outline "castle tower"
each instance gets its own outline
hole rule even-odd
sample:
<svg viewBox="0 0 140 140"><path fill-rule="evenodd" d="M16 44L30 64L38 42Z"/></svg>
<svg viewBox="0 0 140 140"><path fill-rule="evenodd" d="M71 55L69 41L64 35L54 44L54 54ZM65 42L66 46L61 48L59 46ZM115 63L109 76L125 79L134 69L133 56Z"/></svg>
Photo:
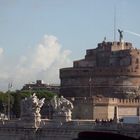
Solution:
<svg viewBox="0 0 140 140"><path fill-rule="evenodd" d="M122 41L122 38L120 38L120 41L111 42L107 42L103 41L103 42L98 44L97 48L93 49L90 49L86 50L86 54L84 59L78 60L73 62L73 67L60 69L60 73L61 85L60 93L65 97L87 97L99 95L106 97L125 98L134 98L139 96L140 90L139 92L140 80L140 69L139 65L140 59L140 50L133 47L131 43Z"/></svg>

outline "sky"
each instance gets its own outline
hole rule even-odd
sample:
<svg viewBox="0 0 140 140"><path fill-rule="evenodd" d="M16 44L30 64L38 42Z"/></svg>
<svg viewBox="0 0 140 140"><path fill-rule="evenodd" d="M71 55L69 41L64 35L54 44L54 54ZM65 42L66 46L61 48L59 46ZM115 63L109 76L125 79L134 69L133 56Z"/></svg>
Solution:
<svg viewBox="0 0 140 140"><path fill-rule="evenodd" d="M34 82L38 79L42 80L46 83L55 84L60 84L59 73L59 69L66 67L71 67L74 60L83 59L87 49L96 48L98 43L103 41L105 36L109 42L114 40L114 15L116 15L116 30L120 29L124 31L124 40L133 43L134 47L140 48L140 27L139 29L140 21L140 1L138 0L0 0L0 90L6 91L8 88L8 83L13 83L13 90L20 89L23 85L27 83ZM116 40L118 40L118 33L116 32Z"/></svg>

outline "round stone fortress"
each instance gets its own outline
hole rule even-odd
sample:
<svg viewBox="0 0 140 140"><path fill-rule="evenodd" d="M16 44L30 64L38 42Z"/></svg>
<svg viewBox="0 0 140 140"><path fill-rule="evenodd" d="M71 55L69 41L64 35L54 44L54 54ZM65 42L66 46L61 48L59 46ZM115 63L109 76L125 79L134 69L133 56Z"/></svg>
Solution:
<svg viewBox="0 0 140 140"><path fill-rule="evenodd" d="M125 42L120 39L120 41L110 42L103 41L103 42L98 44L97 48L93 49L86 50L86 54L84 59L78 60L73 62L73 67L60 69L60 73L61 85L60 93L65 97L85 97L96 96L96 95L100 96L118 98L138 98L140 94L140 69L139 65L140 61L140 50L133 47L131 43L127 42Z"/></svg>

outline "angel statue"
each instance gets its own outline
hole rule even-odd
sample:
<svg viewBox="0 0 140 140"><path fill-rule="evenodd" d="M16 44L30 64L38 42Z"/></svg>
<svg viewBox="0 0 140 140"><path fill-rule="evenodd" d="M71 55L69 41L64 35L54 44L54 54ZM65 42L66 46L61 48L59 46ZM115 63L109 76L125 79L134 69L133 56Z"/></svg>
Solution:
<svg viewBox="0 0 140 140"><path fill-rule="evenodd" d="M121 43L123 39L123 30L118 29L119 35L120 35L119 40Z"/></svg>
<svg viewBox="0 0 140 140"><path fill-rule="evenodd" d="M57 96L53 96L55 97L51 100L51 104L53 108L54 112L54 116L57 117L64 116L68 118L69 118L70 121L71 119L71 115L72 111L71 111L73 108L73 104L68 100L62 96L59 98Z"/></svg>
<svg viewBox="0 0 140 140"><path fill-rule="evenodd" d="M41 116L40 113L41 107L43 106L45 98L43 98L39 100L36 95L35 93L29 97L26 98L21 101L21 119L24 120L32 120L30 119L35 120L37 118L41 119L40 118Z"/></svg>

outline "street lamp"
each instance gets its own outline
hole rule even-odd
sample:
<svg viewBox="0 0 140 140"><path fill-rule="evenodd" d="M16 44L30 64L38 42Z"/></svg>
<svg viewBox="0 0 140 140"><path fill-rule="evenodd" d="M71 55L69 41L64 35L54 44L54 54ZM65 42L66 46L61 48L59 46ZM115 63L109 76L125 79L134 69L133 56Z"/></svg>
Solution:
<svg viewBox="0 0 140 140"><path fill-rule="evenodd" d="M6 105L7 107L6 103L3 103L4 113L4 120L6 117Z"/></svg>
<svg viewBox="0 0 140 140"><path fill-rule="evenodd" d="M10 119L10 90L12 87L12 83L9 83L8 86L8 93L7 91L8 95L8 115L7 116L9 121Z"/></svg>

